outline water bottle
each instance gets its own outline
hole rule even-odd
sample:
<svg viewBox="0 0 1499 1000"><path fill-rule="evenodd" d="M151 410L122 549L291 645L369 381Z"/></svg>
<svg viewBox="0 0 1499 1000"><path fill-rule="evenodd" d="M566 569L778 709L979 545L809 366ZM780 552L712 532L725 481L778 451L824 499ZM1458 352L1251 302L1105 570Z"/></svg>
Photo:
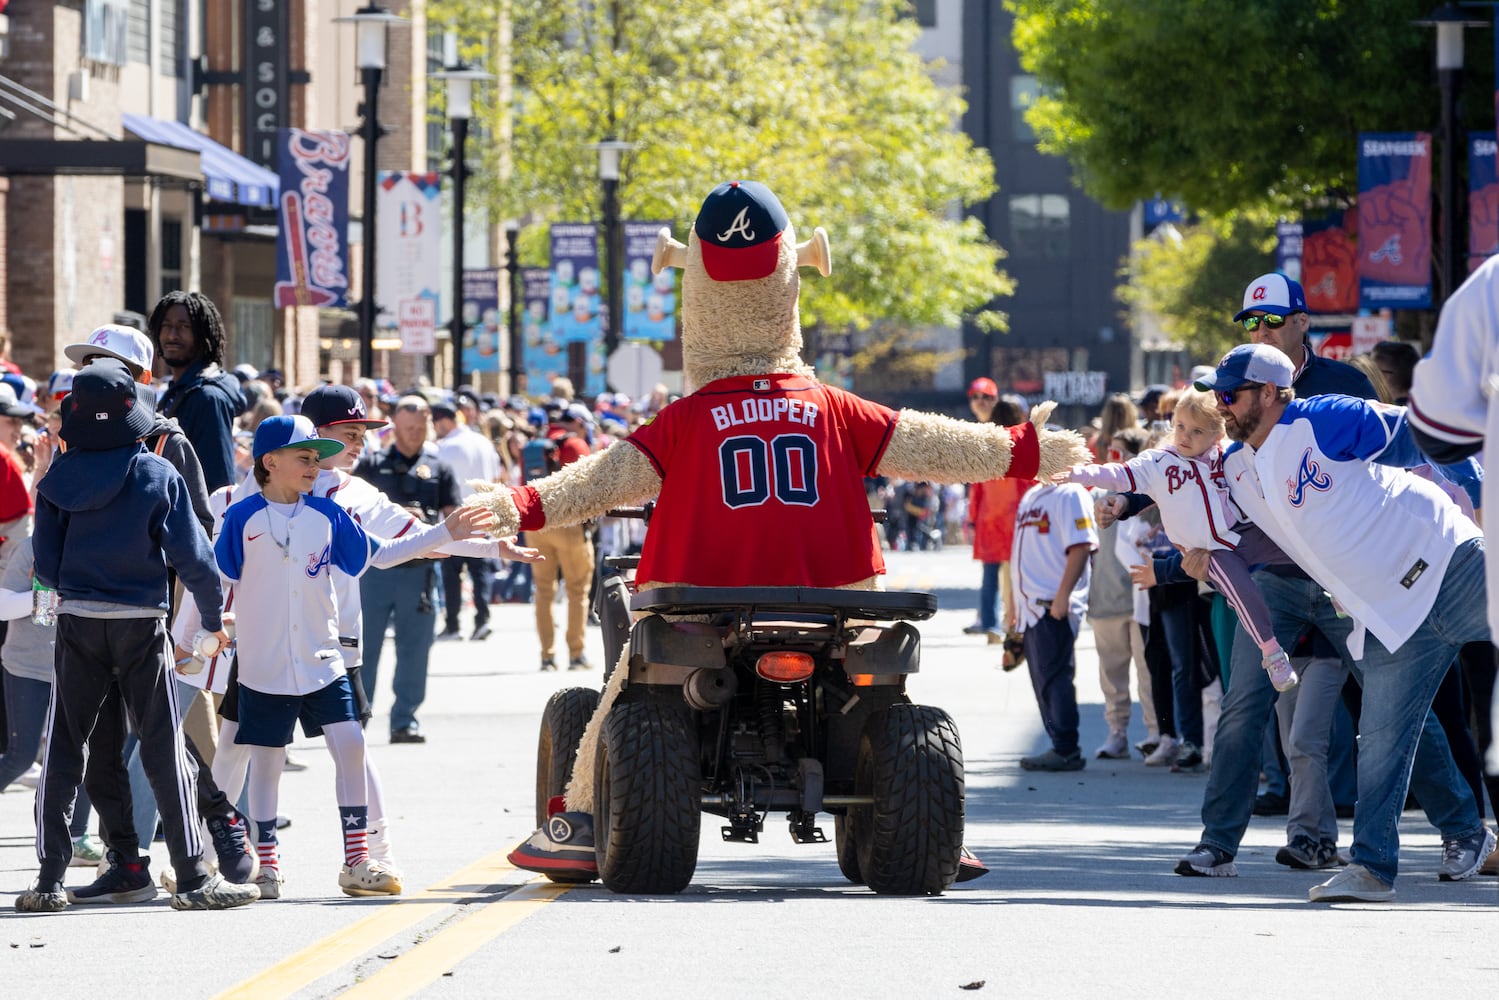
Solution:
<svg viewBox="0 0 1499 1000"><path fill-rule="evenodd" d="M55 589L47 586L38 579L33 578L33 607L32 620L37 626L51 627L56 625L56 609L59 601L59 597Z"/></svg>

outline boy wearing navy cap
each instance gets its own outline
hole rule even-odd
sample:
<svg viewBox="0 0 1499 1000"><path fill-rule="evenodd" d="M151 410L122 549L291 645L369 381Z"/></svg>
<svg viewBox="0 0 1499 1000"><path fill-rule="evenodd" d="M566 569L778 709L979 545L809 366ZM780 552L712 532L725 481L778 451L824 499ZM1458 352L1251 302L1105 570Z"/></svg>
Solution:
<svg viewBox="0 0 1499 1000"><path fill-rule="evenodd" d="M17 900L18 911L55 912L71 903L140 902L156 894L131 816L131 801L121 752L124 736L121 713L101 710L116 687L140 739L142 758L161 811L178 886L170 902L175 909L220 909L252 903L260 895L254 887L231 884L204 868L194 768L189 767L176 721L176 691L168 672L165 617L169 602L167 567L169 561L202 610L203 627L221 643L228 641L220 627L221 591L205 535L197 526L182 476L165 460L146 451L138 442L154 423L154 396L119 359L101 358L80 371L62 408L61 436L68 446L39 483L34 544L38 586L58 591L56 685L37 806L39 875L36 885ZM84 769L85 744L101 766L89 778L89 792L109 833L108 868L91 886L66 892L60 883L73 851L67 823Z"/></svg>

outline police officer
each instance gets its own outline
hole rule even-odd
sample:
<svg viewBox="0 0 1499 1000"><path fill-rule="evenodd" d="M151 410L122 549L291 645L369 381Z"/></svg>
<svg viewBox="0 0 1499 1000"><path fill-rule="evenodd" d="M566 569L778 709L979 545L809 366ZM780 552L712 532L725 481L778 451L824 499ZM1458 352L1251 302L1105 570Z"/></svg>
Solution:
<svg viewBox="0 0 1499 1000"><path fill-rule="evenodd" d="M391 743L425 743L416 714L425 697L429 655L434 640L436 563L429 559L419 559L388 569L370 569L359 579L364 617L362 678L366 693L373 702L386 627L394 617L395 640L394 703L390 715ZM431 416L428 402L418 394L400 397L391 416L392 442L385 448L367 450L353 471L428 525L435 523L459 505L459 493L453 469L439 459L436 446L430 442Z"/></svg>

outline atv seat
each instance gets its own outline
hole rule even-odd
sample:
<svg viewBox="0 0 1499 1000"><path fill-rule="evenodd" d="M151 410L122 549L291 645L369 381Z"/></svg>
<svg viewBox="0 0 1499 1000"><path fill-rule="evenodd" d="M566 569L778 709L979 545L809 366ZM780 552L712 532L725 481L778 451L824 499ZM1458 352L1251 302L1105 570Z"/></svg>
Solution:
<svg viewBox="0 0 1499 1000"><path fill-rule="evenodd" d="M631 610L666 615L712 615L720 613L756 616L772 611L795 615L834 615L874 621L923 620L930 618L937 611L937 598L931 594L912 592L861 591L829 588L787 587L663 587L637 593L631 599Z"/></svg>

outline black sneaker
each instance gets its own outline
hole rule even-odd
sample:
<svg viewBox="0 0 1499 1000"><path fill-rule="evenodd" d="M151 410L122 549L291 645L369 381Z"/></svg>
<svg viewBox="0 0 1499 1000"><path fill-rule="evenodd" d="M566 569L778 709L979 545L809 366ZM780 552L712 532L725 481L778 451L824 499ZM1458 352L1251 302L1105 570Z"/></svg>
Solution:
<svg viewBox="0 0 1499 1000"><path fill-rule="evenodd" d="M1177 757L1170 765L1170 770L1177 773L1188 772L1200 772L1205 768L1204 758L1200 749L1194 744L1189 741L1182 741Z"/></svg>
<svg viewBox="0 0 1499 1000"><path fill-rule="evenodd" d="M591 664L582 656L577 656L570 659L569 668L570 671L584 671L592 669Z"/></svg>
<svg viewBox="0 0 1499 1000"><path fill-rule="evenodd" d="M40 879L16 899L15 907L18 912L61 912L68 907L68 895L61 881L42 882Z"/></svg>
<svg viewBox="0 0 1499 1000"><path fill-rule="evenodd" d="M1288 815L1289 809L1289 796L1266 792L1256 796L1252 810L1253 815L1260 816L1277 816Z"/></svg>
<svg viewBox="0 0 1499 1000"><path fill-rule="evenodd" d="M1200 844L1179 860L1174 870L1178 875L1189 876L1224 877L1237 877L1237 871L1233 856L1218 848L1205 844Z"/></svg>
<svg viewBox="0 0 1499 1000"><path fill-rule="evenodd" d="M486 622L477 626L471 636L469 641L483 641L490 637L492 630L490 625Z"/></svg>
<svg viewBox="0 0 1499 1000"><path fill-rule="evenodd" d="M127 862L118 851L112 849L107 852L108 868L90 885L77 889L67 889L67 900L74 904L122 904L149 901L156 896L157 890L149 871L149 857L142 856Z"/></svg>
<svg viewBox="0 0 1499 1000"><path fill-rule="evenodd" d="M243 816L235 809L229 817L217 816L207 818L206 823L217 855L219 870L226 880L235 884L247 884L253 881L259 869L258 855L249 842L247 831L248 824Z"/></svg>
<svg viewBox="0 0 1499 1000"><path fill-rule="evenodd" d="M1297 834L1289 843L1278 850L1275 859L1278 863L1294 869L1316 870L1340 867L1335 845L1327 841L1316 840L1304 834Z"/></svg>
<svg viewBox="0 0 1499 1000"><path fill-rule="evenodd" d="M454 627L446 628L435 636L435 641L453 641L462 639L462 635L458 627Z"/></svg>
<svg viewBox="0 0 1499 1000"><path fill-rule="evenodd" d="M540 668L541 672L556 671L557 667L555 660L549 656L542 659Z"/></svg>

